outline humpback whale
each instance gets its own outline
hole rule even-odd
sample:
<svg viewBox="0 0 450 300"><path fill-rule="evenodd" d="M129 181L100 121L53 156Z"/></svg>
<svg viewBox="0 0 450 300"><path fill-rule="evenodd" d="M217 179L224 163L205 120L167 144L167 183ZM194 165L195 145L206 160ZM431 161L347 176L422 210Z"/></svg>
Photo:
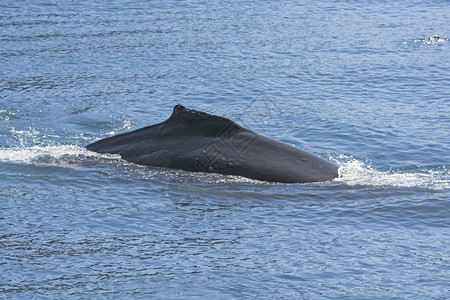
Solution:
<svg viewBox="0 0 450 300"><path fill-rule="evenodd" d="M233 121L226 118L187 108L181 105L176 105L171 116L164 122L103 139L85 146L89 150L101 153L118 154L125 160L142 165L177 169L196 172L211 172L229 175L235 175L263 181L285 183L302 183L328 181L338 177L338 166L329 161L297 148L262 135L241 126Z"/></svg>

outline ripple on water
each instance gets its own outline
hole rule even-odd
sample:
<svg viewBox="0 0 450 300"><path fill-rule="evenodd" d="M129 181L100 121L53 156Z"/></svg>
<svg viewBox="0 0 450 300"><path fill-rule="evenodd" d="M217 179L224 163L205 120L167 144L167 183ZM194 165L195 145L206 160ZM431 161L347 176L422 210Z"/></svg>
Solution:
<svg viewBox="0 0 450 300"><path fill-rule="evenodd" d="M313 298L448 299L449 244L448 97L448 1L253 1L202 2L160 1L29 1L1 0L0 27L0 295L12 298L220 298ZM232 118L263 134L326 156L340 165L342 177L331 182L302 184L275 184L234 177L137 166L116 157L89 152L81 147L100 138L163 121L174 104L180 104Z"/></svg>

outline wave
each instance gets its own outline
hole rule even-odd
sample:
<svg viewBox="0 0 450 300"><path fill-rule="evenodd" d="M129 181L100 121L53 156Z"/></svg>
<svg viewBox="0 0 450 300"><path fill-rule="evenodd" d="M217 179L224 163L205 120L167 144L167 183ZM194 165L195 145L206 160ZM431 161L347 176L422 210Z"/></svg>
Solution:
<svg viewBox="0 0 450 300"><path fill-rule="evenodd" d="M449 40L447 39L437 35L435 35L422 39L417 39L413 41L416 43L425 44L429 45L442 44L447 42Z"/></svg>
<svg viewBox="0 0 450 300"><path fill-rule="evenodd" d="M437 190L450 189L450 173L446 166L434 166L430 167L422 166L415 166L402 169L383 171L379 171L373 168L370 164L357 159L350 156L340 155L336 161L340 166L340 177L334 181L342 182L351 187L368 187L391 188L421 188Z"/></svg>
<svg viewBox="0 0 450 300"><path fill-rule="evenodd" d="M21 148L0 148L0 162L24 163L27 164L50 165L64 167L72 167L85 165L94 160L108 160L112 162L116 162L120 160L120 155L100 154L86 150L86 149L78 146L70 145L61 145L59 146L37 146Z"/></svg>
<svg viewBox="0 0 450 300"><path fill-rule="evenodd" d="M220 183L229 181L220 174L201 174L188 172L176 170L169 172L167 170L158 168L152 169L130 163L121 159L119 155L105 154L100 154L75 145L61 145L59 146L37 146L21 148L0 148L0 162L5 162L52 166L76 168L88 168L103 171L107 168L113 168L106 173L113 172L116 176L120 176L118 172L126 170L125 176L133 174L138 178L150 178L158 174L170 177L181 177L175 180L185 181L190 179L194 181L203 180ZM340 177L332 181L342 183L349 187L400 188L423 188L437 190L450 189L450 172L446 166L436 166L432 167L416 166L403 169L384 171L379 171L373 168L369 162L364 162L351 156L341 155L336 159L331 159L339 165ZM231 175L230 182L261 182Z"/></svg>

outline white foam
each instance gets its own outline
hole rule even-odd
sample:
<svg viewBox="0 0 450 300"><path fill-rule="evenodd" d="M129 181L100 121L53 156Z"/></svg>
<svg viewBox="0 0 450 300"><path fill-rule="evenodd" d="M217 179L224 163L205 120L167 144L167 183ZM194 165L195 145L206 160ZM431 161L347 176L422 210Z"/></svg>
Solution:
<svg viewBox="0 0 450 300"><path fill-rule="evenodd" d="M71 166L77 165L88 159L108 158L117 160L119 157L116 155L104 155L89 151L81 147L70 145L62 145L60 146L37 146L21 148L6 148L0 149L0 161L9 162L46 165Z"/></svg>
<svg viewBox="0 0 450 300"><path fill-rule="evenodd" d="M377 171L370 165L354 158L342 155L338 158L340 166L340 178L334 180L343 182L347 185L352 186L378 187L387 188L391 187L398 188L425 188L441 190L450 188L450 175L449 170L443 169L437 170L433 169L429 170L419 170L417 169L413 172L389 171Z"/></svg>
<svg viewBox="0 0 450 300"><path fill-rule="evenodd" d="M442 168L439 169L421 170L417 167L413 172L391 171L380 171L376 170L369 164L350 156L340 155L335 161L340 165L339 172L341 176L333 181L341 182L352 187L358 186L362 187L397 188L425 188L439 190L450 189L450 173L448 169ZM76 168L85 166L100 165L104 166L107 164L126 166L131 164L121 160L119 155L101 154L89 151L82 147L71 145L62 145L58 146L37 146L21 148L0 148L0 162L8 162L66 167ZM218 178L214 178L219 183L221 179L227 182L232 181L255 183L260 182L254 180L241 177L224 178L217 174Z"/></svg>
<svg viewBox="0 0 450 300"><path fill-rule="evenodd" d="M442 44L446 42L447 42L448 39L441 37L437 35L433 35L435 36L428 37L424 39L420 39L414 40L415 43L428 44L426 45Z"/></svg>

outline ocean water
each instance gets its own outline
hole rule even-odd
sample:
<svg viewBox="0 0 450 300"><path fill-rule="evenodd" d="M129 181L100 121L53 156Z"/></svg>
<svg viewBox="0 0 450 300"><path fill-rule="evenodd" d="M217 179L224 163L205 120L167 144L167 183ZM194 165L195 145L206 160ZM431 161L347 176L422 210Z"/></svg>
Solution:
<svg viewBox="0 0 450 300"><path fill-rule="evenodd" d="M60 1L0 1L0 298L51 299L234 299L450 299L450 1L303 1ZM331 182L304 184L275 184L222 175L194 173L133 165L113 155L101 155L84 150L83 146L102 138L166 120L175 104L227 117L257 132L314 153L340 165L341 177Z"/></svg>

